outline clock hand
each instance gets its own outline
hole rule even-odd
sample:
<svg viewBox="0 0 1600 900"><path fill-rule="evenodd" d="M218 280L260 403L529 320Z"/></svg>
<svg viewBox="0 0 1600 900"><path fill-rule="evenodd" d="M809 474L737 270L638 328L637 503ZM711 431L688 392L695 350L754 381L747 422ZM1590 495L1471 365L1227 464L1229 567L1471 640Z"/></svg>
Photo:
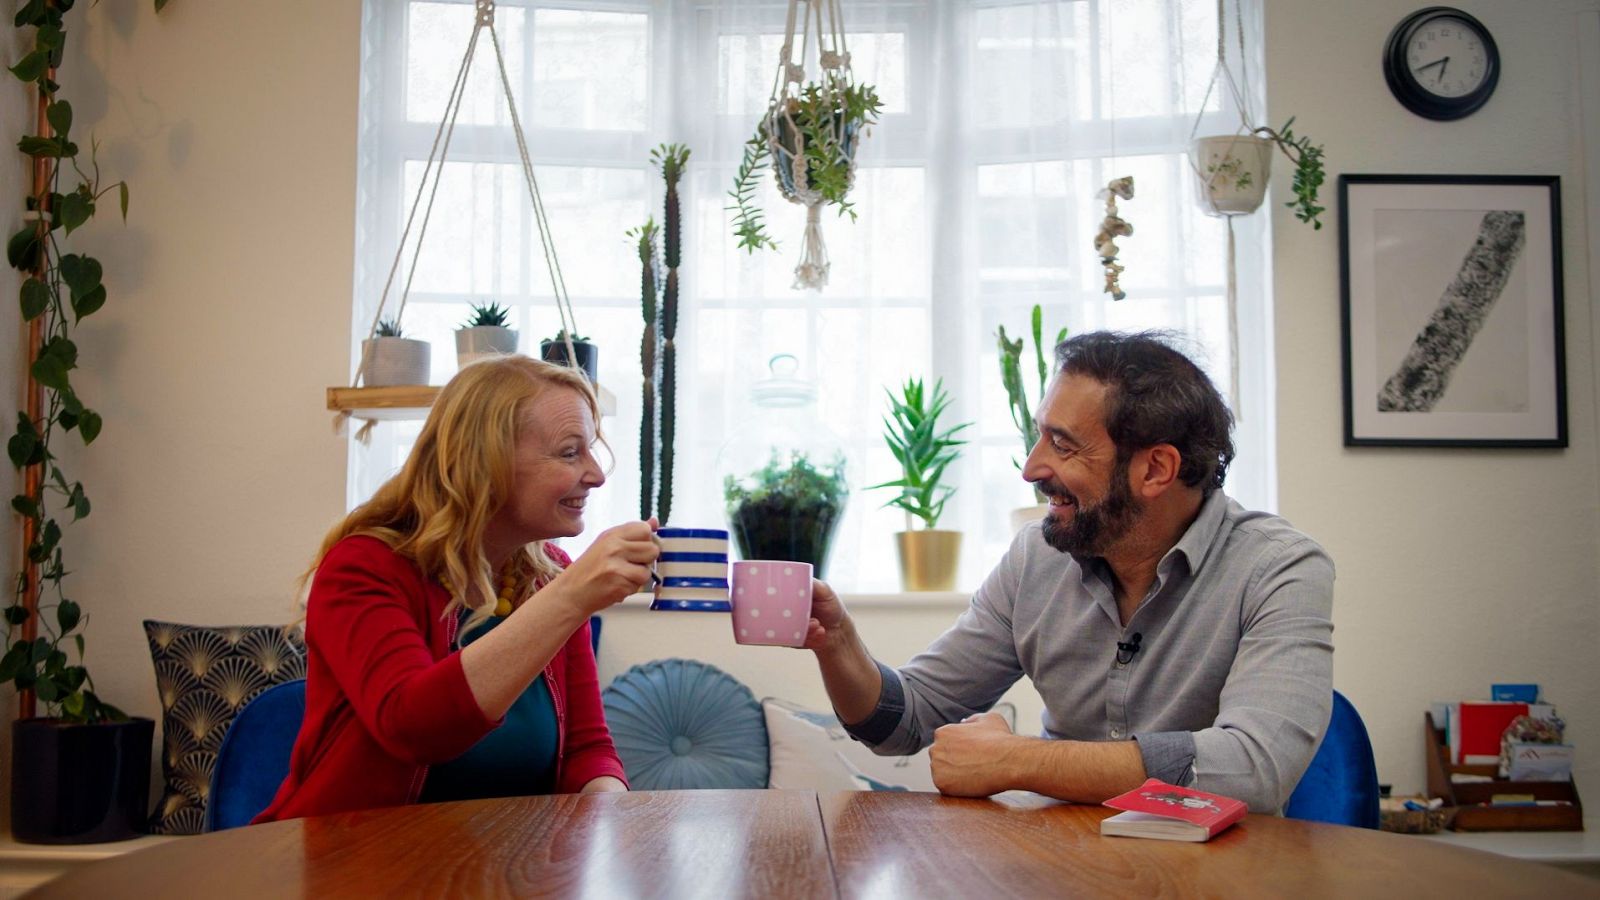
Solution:
<svg viewBox="0 0 1600 900"><path fill-rule="evenodd" d="M1446 56L1441 61L1442 64L1438 74L1438 82L1442 84L1445 73L1450 57Z"/></svg>
<svg viewBox="0 0 1600 900"><path fill-rule="evenodd" d="M1412 71L1419 73L1436 66L1442 66L1448 62L1449 57L1444 57L1444 58L1416 68Z"/></svg>

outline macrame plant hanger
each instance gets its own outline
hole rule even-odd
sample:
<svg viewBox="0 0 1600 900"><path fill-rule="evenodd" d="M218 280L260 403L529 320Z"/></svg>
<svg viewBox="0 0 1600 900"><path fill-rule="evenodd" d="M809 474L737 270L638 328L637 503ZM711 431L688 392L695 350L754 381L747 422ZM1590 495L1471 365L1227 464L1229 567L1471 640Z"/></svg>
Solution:
<svg viewBox="0 0 1600 900"><path fill-rule="evenodd" d="M1217 61L1189 135L1189 144L1193 146L1210 97L1220 81L1225 83L1240 116L1240 123L1228 148L1230 155L1240 139L1254 134L1253 117L1248 95L1240 86L1228 63L1226 45L1226 0L1217 0ZM1227 226L1227 261L1226 288L1230 365L1230 404L1236 420L1240 417L1239 377L1240 373L1236 258L1233 217L1242 213L1222 210L1208 204L1207 213L1225 218ZM1190 153L1190 165L1202 186L1200 194L1204 204L1211 195L1210 189L1215 179L1228 176L1220 167L1204 173L1195 154ZM1242 16L1236 12L1235 20L1240 68L1247 66L1243 35Z"/></svg>
<svg viewBox="0 0 1600 900"><path fill-rule="evenodd" d="M407 301L456 122L464 99L468 78L481 35L487 30L494 54L503 95L507 103L525 182L561 322L569 367L578 368L572 336L576 332L575 319L518 112L495 23L495 0L475 0L475 21L414 199L368 333L369 338L375 336L402 260L410 233L425 194L427 199L417 231L416 244L393 319L399 323ZM369 354L365 349L351 386L359 386L368 369ZM366 442L376 421L368 419L357 433L357 439ZM343 411L336 421L336 428L343 428L351 413Z"/></svg>
<svg viewBox="0 0 1600 900"><path fill-rule="evenodd" d="M821 90L830 98L840 97L854 82L839 0L789 0L785 35L768 110L763 120L770 153L779 175L780 192L789 201L807 207L801 260L796 267L793 288L819 290L827 285L830 264L820 222L823 194L809 184L803 135L793 116L791 101L797 102L806 81L805 63L812 56L812 43L815 39ZM855 149L859 135L847 127L843 116L832 117L832 140L848 160L848 187L853 187L855 172ZM797 19L802 44L797 63L795 53ZM824 31L824 13L828 24Z"/></svg>

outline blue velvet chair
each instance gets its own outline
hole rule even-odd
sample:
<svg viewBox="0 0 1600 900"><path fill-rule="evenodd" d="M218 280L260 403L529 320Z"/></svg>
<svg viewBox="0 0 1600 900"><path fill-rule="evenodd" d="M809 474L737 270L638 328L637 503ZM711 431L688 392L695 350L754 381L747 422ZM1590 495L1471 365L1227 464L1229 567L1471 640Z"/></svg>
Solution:
<svg viewBox="0 0 1600 900"><path fill-rule="evenodd" d="M1285 816L1292 818L1374 829L1379 827L1379 789L1372 746L1360 715L1343 695L1334 691L1331 719L1322 743L1306 772L1292 794L1285 808Z"/></svg>
<svg viewBox="0 0 1600 900"><path fill-rule="evenodd" d="M291 752L305 714L305 680L299 679L271 687L246 704L230 726L220 746L212 778L207 809L206 831L217 831L246 825L270 803L289 770Z"/></svg>

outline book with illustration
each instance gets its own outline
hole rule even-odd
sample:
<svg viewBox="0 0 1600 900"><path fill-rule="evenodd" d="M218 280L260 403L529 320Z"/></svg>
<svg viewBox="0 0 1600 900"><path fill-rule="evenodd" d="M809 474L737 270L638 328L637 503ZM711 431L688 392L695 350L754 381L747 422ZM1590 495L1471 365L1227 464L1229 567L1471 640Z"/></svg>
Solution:
<svg viewBox="0 0 1600 900"><path fill-rule="evenodd" d="M1248 810L1244 803L1235 799L1166 783L1156 779L1149 779L1140 787L1105 801L1104 805L1123 811L1101 821L1102 835L1154 838L1158 839L1201 842L1208 840L1244 817Z"/></svg>

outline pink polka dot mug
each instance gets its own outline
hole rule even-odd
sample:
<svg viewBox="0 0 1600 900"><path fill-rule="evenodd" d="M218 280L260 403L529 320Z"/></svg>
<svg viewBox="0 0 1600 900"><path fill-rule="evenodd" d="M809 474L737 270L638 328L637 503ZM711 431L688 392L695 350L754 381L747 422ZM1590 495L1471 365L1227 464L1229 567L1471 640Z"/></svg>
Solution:
<svg viewBox="0 0 1600 900"><path fill-rule="evenodd" d="M734 639L738 644L799 647L803 645L810 617L812 594L812 566L808 563L770 560L747 560L732 562L731 596Z"/></svg>

